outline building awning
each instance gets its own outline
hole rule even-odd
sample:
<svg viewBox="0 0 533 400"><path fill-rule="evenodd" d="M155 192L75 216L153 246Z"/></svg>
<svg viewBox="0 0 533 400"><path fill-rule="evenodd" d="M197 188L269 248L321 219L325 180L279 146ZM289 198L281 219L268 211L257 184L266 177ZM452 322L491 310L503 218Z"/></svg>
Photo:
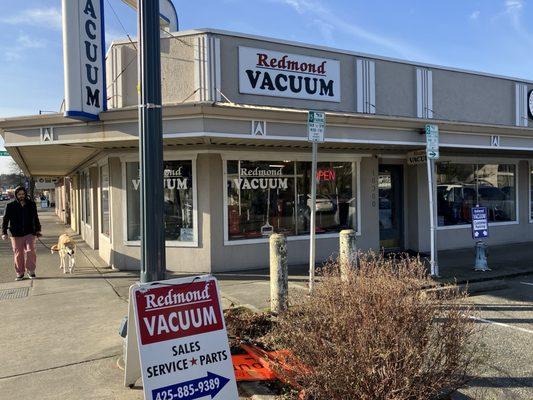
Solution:
<svg viewBox="0 0 533 400"><path fill-rule="evenodd" d="M82 123L68 119L59 114L13 118L0 120L0 131L4 138L6 148L25 173L34 176L64 176L95 162L98 157L122 151L135 151L138 147L137 108L132 107L108 111L101 115L101 122ZM409 150L425 148L425 137L421 134L426 123L439 125L441 150L442 154L469 153L518 157L530 157L533 152L533 128L487 125L398 117L379 116L362 114L327 113L326 132L326 142L320 145L322 151L405 155ZM164 146L189 149L193 148L230 150L247 149L306 149L311 146L307 141L306 128L307 114L305 110L226 104L197 103L182 105L164 105L163 114ZM256 121L266 123L264 135L254 135L252 126ZM42 134L47 128L50 134L47 140Z"/></svg>

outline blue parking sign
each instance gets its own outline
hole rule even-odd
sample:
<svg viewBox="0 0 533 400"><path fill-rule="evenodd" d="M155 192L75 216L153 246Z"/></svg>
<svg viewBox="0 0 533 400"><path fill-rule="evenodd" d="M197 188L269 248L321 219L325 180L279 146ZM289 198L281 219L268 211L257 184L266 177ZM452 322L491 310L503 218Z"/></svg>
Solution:
<svg viewBox="0 0 533 400"><path fill-rule="evenodd" d="M487 238L489 229L488 228L488 215L486 207L472 207L471 211L472 221L472 235L473 239L480 239Z"/></svg>

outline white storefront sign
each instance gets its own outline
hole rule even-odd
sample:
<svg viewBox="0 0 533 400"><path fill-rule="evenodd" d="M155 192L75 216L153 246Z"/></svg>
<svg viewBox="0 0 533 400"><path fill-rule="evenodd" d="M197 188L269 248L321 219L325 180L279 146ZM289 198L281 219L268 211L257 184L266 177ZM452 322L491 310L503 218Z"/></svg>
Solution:
<svg viewBox="0 0 533 400"><path fill-rule="evenodd" d="M240 170L240 177L235 179L234 182L237 187L242 190L262 189L263 190L271 189L288 190L288 178L283 177L282 167L271 169L262 169L258 167L254 169L242 168Z"/></svg>
<svg viewBox="0 0 533 400"><path fill-rule="evenodd" d="M146 285L131 286L130 295L130 302L133 307L135 326L135 338L128 337L128 349L126 371L126 381L131 369L135 367L131 362L137 360L136 355L130 354L134 349L129 347L130 339L135 339L138 344L140 367L143 380L144 395L147 400L162 400L177 399L181 400L204 399L238 399L236 382L216 279L208 275L199 277L174 279Z"/></svg>
<svg viewBox="0 0 533 400"><path fill-rule="evenodd" d="M244 93L268 96L336 102L340 102L340 62L336 60L311 57L262 49L239 47L239 92Z"/></svg>
<svg viewBox="0 0 533 400"><path fill-rule="evenodd" d="M176 169L164 169L163 180L163 185L164 189L173 190L185 190L190 188L191 184L190 179L187 177L183 176L182 172L183 166L180 166ZM136 179L132 179L131 182L135 191L139 190L141 181L140 182L140 177Z"/></svg>
<svg viewBox="0 0 533 400"><path fill-rule="evenodd" d="M427 160L426 150L416 150L407 153L407 161L408 165L413 165L426 164Z"/></svg>
<svg viewBox="0 0 533 400"><path fill-rule="evenodd" d="M35 189L39 190L43 190L54 189L55 187L56 182L58 182L58 178L56 177L52 178L48 177L36 177L35 180Z"/></svg>
<svg viewBox="0 0 533 400"><path fill-rule="evenodd" d="M99 118L99 113L106 110L105 63L104 11L103 0L62 0L62 7L64 68L65 98L65 116L76 119L87 120L95 120Z"/></svg>

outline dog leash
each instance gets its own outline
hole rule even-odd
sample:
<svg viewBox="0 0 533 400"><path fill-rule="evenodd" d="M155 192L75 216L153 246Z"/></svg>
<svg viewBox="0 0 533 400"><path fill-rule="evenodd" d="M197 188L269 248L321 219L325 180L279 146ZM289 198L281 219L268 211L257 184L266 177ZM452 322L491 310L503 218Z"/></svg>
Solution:
<svg viewBox="0 0 533 400"><path fill-rule="evenodd" d="M46 248L47 248L47 249L52 251L52 248L48 246L41 240L39 236L37 236L37 240Z"/></svg>

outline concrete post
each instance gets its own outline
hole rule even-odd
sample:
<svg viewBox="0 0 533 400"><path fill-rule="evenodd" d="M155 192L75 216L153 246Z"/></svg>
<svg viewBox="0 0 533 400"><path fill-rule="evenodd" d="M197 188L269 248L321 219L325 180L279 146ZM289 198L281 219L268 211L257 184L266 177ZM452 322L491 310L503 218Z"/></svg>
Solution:
<svg viewBox="0 0 533 400"><path fill-rule="evenodd" d="M284 311L288 308L288 276L287 253L287 244L286 237L281 234L272 234L270 237L270 287L271 309L272 313L278 313Z"/></svg>
<svg viewBox="0 0 533 400"><path fill-rule="evenodd" d="M351 268L357 267L357 256L356 239L356 235L355 231L351 229L341 231L339 236L340 240L339 260L340 268L341 278L345 279L347 274Z"/></svg>

